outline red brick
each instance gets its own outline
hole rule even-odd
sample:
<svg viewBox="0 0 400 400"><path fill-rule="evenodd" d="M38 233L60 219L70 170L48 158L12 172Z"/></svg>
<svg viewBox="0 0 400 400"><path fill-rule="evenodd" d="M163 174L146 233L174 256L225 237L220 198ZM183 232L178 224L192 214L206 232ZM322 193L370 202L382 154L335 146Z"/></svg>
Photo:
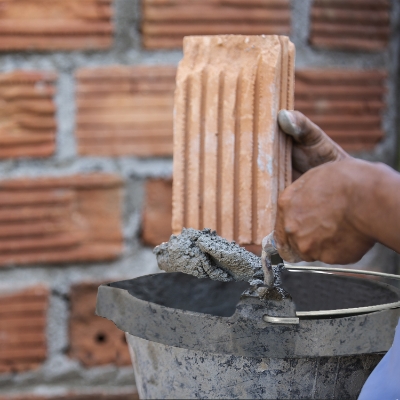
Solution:
<svg viewBox="0 0 400 400"><path fill-rule="evenodd" d="M16 1L0 0L1 13L0 18L0 51L29 50L74 50L105 49L111 47L113 30L111 21L112 15L111 0L20 0Z"/></svg>
<svg viewBox="0 0 400 400"><path fill-rule="evenodd" d="M367 150L372 150L384 135L382 128L382 113L385 107L384 99L386 72L379 70L362 71L358 70L339 70L322 69L318 70L304 70L296 71L295 102L295 108L302 112L318 125L334 140L346 150L352 152Z"/></svg>
<svg viewBox="0 0 400 400"><path fill-rule="evenodd" d="M277 120L277 111L282 108L293 109L294 79L294 46L286 36L242 36L220 36L186 37L184 41L184 57L179 66L175 100L174 131L173 212L172 231L178 234L183 227L199 229L208 228L215 229L218 234L241 245L260 245L263 237L274 229L278 195L291 181L291 139L279 131Z"/></svg>
<svg viewBox="0 0 400 400"><path fill-rule="evenodd" d="M261 257L262 247L261 245L246 245L244 246L246 250L251 252L260 257Z"/></svg>
<svg viewBox="0 0 400 400"><path fill-rule="evenodd" d="M47 352L46 329L48 301L49 292L44 286L35 286L15 292L2 294L0 296L0 373L11 372L19 372L31 370L40 366L46 360Z"/></svg>
<svg viewBox="0 0 400 400"><path fill-rule="evenodd" d="M80 154L85 155L116 156L132 155L145 157L150 156L172 156L172 123L176 68L171 66L114 66L102 68L85 68L78 71L77 76L77 103L78 109L76 135Z"/></svg>
<svg viewBox="0 0 400 400"><path fill-rule="evenodd" d="M194 35L237 34L251 35L270 34L286 35L290 33L290 5L288 0L190 0L142 0L142 12L143 18L142 25L143 41L144 47L149 49L164 48L181 48L183 36Z"/></svg>
<svg viewBox="0 0 400 400"><path fill-rule="evenodd" d="M311 44L317 47L333 49L346 50L379 51L385 50L387 46L390 34L390 2L387 0L314 0L311 13L311 31L310 40Z"/></svg>
<svg viewBox="0 0 400 400"><path fill-rule="evenodd" d="M142 238L145 244L152 246L156 246L163 242L168 241L172 233L171 223L172 219L172 179L151 179L146 182L145 199L143 210Z"/></svg>
<svg viewBox="0 0 400 400"><path fill-rule="evenodd" d="M70 357L78 360L87 367L109 364L114 364L120 366L131 365L130 355L126 342L124 332L120 331L112 322L95 315L96 299L98 286L103 282L88 282L75 285L71 290L70 296L71 306L71 312L69 325L70 339L70 349L69 353Z"/></svg>
<svg viewBox="0 0 400 400"><path fill-rule="evenodd" d="M30 71L16 71L0 74L0 100L1 104L0 117L0 158L33 157L49 157L55 152L55 135L56 129L54 96L56 75L50 72Z"/></svg>
<svg viewBox="0 0 400 400"><path fill-rule="evenodd" d="M145 245L156 246L163 242L168 241L172 233L171 225L172 219L172 179L149 179L146 183L145 196L145 200L143 208L142 225L142 239ZM250 251L259 256L261 255L261 245L246 245L245 248Z"/></svg>
<svg viewBox="0 0 400 400"><path fill-rule="evenodd" d="M97 173L60 177L34 178L24 178L0 181L0 266L42 263L55 263L112 260L120 255L122 248L121 215L122 180L117 176Z"/></svg>

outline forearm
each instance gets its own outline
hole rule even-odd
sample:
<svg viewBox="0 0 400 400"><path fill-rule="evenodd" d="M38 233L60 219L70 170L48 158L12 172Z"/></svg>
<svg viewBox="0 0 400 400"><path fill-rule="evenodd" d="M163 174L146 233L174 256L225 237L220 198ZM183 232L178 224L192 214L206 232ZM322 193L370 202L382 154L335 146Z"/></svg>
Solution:
<svg viewBox="0 0 400 400"><path fill-rule="evenodd" d="M360 162L363 172L359 174L354 195L353 196L354 222L357 228L370 237L390 248L400 253L400 174L384 164L378 163L374 163Z"/></svg>

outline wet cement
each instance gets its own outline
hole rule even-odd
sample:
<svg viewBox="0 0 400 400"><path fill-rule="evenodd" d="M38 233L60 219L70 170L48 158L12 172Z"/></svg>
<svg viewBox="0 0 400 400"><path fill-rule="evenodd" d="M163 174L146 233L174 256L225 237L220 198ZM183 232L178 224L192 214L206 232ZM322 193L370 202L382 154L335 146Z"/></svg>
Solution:
<svg viewBox="0 0 400 400"><path fill-rule="evenodd" d="M215 232L210 229L205 229L201 231L190 228L184 228L180 235L172 235L169 241L161 244L154 249L154 253L156 254L159 268L167 272L181 272L195 276L198 278L209 278L214 280L226 282L233 281L246 281L253 285L262 285L264 276L261 265L261 259L238 245L219 236Z"/></svg>

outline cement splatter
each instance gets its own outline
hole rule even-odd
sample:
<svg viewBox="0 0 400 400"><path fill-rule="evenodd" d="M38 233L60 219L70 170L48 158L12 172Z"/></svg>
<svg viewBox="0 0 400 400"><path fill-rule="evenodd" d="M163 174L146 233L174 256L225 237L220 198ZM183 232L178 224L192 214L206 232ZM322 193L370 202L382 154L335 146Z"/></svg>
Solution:
<svg viewBox="0 0 400 400"><path fill-rule="evenodd" d="M208 278L215 280L227 282L230 281L247 281L252 285L262 285L264 276L261 265L261 259L238 245L234 242L230 242L216 234L216 232L209 229L205 229L201 231L190 228L184 228L180 235L172 235L169 242L164 243L156 247L154 251L157 257L159 268L167 272L180 272L193 275L199 278Z"/></svg>

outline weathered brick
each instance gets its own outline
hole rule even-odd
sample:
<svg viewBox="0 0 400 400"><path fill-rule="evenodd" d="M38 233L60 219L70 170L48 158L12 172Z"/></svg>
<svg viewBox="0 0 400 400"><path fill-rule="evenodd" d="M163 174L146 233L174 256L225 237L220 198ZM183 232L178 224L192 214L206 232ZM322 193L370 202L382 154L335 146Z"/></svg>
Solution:
<svg viewBox="0 0 400 400"><path fill-rule="evenodd" d="M178 69L175 101L174 126L173 216L172 231L177 234L184 227L215 229L220 235L241 245L260 244L263 237L274 228L276 204L279 194L291 180L291 140L278 130L277 113L280 108L293 109L294 73L294 47L285 36L208 36L202 37L187 37L184 41L184 57Z"/></svg>
<svg viewBox="0 0 400 400"><path fill-rule="evenodd" d="M353 151L372 150L384 135L382 127L382 113L385 106L384 100L386 72L381 70L374 70L364 71L360 70L320 69L296 71L295 108L302 112L323 129L327 134L347 151Z"/></svg>
<svg viewBox="0 0 400 400"><path fill-rule="evenodd" d="M290 5L288 0L190 0L142 0L142 12L143 18L142 25L143 41L144 47L149 49L164 48L182 48L182 41L184 36L193 35L238 34L250 35L275 34L287 35L290 31Z"/></svg>
<svg viewBox="0 0 400 400"><path fill-rule="evenodd" d="M114 66L102 68L87 68L79 70L77 74L77 103L78 109L76 135L80 154L85 155L116 156L130 155L141 156L172 156L172 123L176 68L172 66Z"/></svg>
<svg viewBox="0 0 400 400"><path fill-rule="evenodd" d="M142 239L146 245L156 246L163 242L168 241L172 233L171 225L172 217L172 179L151 179L146 182L145 199L143 210Z"/></svg>
<svg viewBox="0 0 400 400"><path fill-rule="evenodd" d="M55 134L56 130L55 109L53 98L55 90L54 85L57 76L52 72L29 71L16 71L0 74L0 158L33 157L44 157L51 156L55 150Z"/></svg>
<svg viewBox="0 0 400 400"><path fill-rule="evenodd" d="M48 300L49 293L46 287L40 286L34 286L19 291L8 293L2 293L0 296L0 373L28 371L37 368L45 361L47 354L46 327Z"/></svg>
<svg viewBox="0 0 400 400"><path fill-rule="evenodd" d="M27 50L72 50L79 49L84 50L109 48L112 43L113 28L111 21L112 15L111 0L20 0L16 1L6 0L0 0L0 51Z"/></svg>
<svg viewBox="0 0 400 400"><path fill-rule="evenodd" d="M71 311L69 324L70 340L70 349L69 353L70 357L78 360L85 366L90 367L99 365L112 364L122 366L131 365L129 351L126 342L124 332L120 331L112 322L95 315L96 299L98 286L103 282L87 282L73 286L70 293Z"/></svg>
<svg viewBox="0 0 400 400"><path fill-rule="evenodd" d="M311 13L311 28L310 41L313 46L324 48L346 50L379 51L385 50L387 46L390 34L390 2L387 0L314 0Z"/></svg>
<svg viewBox="0 0 400 400"><path fill-rule="evenodd" d="M53 263L95 261L115 259L122 251L121 213L122 181L118 176L98 173L60 177L32 178L23 178L0 181L0 266L40 263Z"/></svg>

